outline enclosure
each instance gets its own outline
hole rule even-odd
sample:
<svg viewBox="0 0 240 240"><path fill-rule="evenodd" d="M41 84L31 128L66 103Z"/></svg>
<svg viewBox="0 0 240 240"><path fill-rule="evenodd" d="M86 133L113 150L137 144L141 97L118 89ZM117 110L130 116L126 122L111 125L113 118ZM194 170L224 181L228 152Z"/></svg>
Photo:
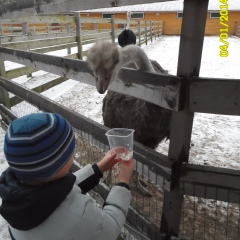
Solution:
<svg viewBox="0 0 240 240"><path fill-rule="evenodd" d="M136 161L136 171L131 186L133 198L127 219L126 228L139 239L240 239L239 218L240 189L239 179L240 171L229 169L189 164L188 161L194 112L235 115L240 115L239 102L239 88L240 80L234 79L198 78L199 74L208 2L207 0L185 0L179 52L177 76L171 75L163 75L125 69L121 71L117 81L111 85L110 89L119 92L136 97L163 107L172 110L172 118L169 151L167 156L163 155L136 142L134 146L134 157ZM108 144L105 134L107 128L37 93L8 80L22 74L31 74L36 68L57 74L63 81L67 78L73 79L94 85L94 78L86 63L79 60L42 54L45 50L50 52L49 46L40 45L36 51L32 51L31 42L26 39L16 49L13 43L7 43L0 48L0 56L2 61L7 60L28 66L17 72L4 73L3 61L1 67L1 98L0 112L3 120L8 123L16 117L8 108L24 100L35 106L35 111L47 111L59 113L68 119L75 129L77 141L77 152L74 160L82 166L92 160L97 161L108 149ZM115 173L113 172L111 177L105 176L104 181L90 194L101 204L111 186L115 181ZM69 31L73 38L85 38L78 21L76 30ZM28 113L28 106L21 110L23 115ZM9 97L8 92L14 93L15 97ZM115 39L111 34L107 33L109 38ZM66 48L69 42L62 42ZM77 53L81 53L81 44ZM75 57L82 58L81 54ZM90 41L95 41L94 36ZM76 15L76 19L81 19ZM78 45L77 41L73 44Z"/></svg>

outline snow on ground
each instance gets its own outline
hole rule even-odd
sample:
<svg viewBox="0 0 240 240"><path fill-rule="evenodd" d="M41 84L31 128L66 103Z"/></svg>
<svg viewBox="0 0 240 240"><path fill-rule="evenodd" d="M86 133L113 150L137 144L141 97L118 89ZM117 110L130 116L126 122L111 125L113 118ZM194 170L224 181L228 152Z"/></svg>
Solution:
<svg viewBox="0 0 240 240"><path fill-rule="evenodd" d="M190 163L209 165L236 169L240 169L240 155L239 151L240 145L240 116L232 116L196 113L194 118L190 156ZM103 123L101 113L103 95L98 94L94 87L84 84L74 80L68 80L61 84L44 92L43 95L55 101L100 123ZM229 45L229 55L226 59L219 56L219 48L220 42L218 36L207 36L204 41L204 45L200 75L202 77L225 78L231 78L240 79L240 63L239 59L240 45L240 39L236 37L231 37L228 39ZM177 70L179 44L180 40L179 36L163 36L148 45L142 46L150 59L154 59L160 63L162 67L168 70L170 74L176 74ZM34 72L32 78L21 77L12 80L28 87L32 88L53 79L56 75L47 73L43 71ZM21 103L11 109L19 116L32 112L37 111L37 109L25 103ZM4 132L0 127L0 171L2 172L7 166L2 150ZM0 239L9 239L4 221L0 218L0 228L1 232ZM169 141L160 144L156 150L167 155ZM9 62L5 62L7 70L15 68L21 65ZM67 55L67 50L52 52L51 54L62 56ZM76 52L76 48L72 48L72 53ZM89 44L84 50L90 48Z"/></svg>

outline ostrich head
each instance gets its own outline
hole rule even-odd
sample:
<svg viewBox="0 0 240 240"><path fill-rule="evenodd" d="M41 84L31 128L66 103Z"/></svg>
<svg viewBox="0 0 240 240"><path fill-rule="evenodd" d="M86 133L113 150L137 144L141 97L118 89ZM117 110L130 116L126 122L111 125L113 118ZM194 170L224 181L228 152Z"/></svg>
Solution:
<svg viewBox="0 0 240 240"><path fill-rule="evenodd" d="M109 42L103 41L99 41L88 51L87 60L87 61L93 73L96 80L96 85L97 91L101 94L105 93L111 81L112 77L115 67L119 61L119 56L118 49L117 45Z"/></svg>
<svg viewBox="0 0 240 240"><path fill-rule="evenodd" d="M121 47L124 47L128 45L133 44L135 45L136 43L136 36L133 31L129 29L127 29L123 30L119 35L118 38L118 42Z"/></svg>

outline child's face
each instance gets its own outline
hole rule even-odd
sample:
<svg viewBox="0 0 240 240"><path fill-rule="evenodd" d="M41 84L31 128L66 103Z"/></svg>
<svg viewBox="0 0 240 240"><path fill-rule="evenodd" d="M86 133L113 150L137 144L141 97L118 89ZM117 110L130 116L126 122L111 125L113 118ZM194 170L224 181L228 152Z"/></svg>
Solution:
<svg viewBox="0 0 240 240"><path fill-rule="evenodd" d="M73 155L66 164L53 176L52 180L55 180L65 176L69 171L71 168L73 164Z"/></svg>

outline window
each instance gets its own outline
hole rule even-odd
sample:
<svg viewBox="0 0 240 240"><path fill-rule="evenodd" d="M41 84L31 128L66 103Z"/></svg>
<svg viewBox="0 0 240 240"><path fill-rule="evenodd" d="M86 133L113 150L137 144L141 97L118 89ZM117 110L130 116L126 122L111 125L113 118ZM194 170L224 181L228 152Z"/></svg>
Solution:
<svg viewBox="0 0 240 240"><path fill-rule="evenodd" d="M177 12L177 18L182 18L183 16L183 12Z"/></svg>
<svg viewBox="0 0 240 240"><path fill-rule="evenodd" d="M144 13L132 13L131 15L131 19L143 19L144 17Z"/></svg>
<svg viewBox="0 0 240 240"><path fill-rule="evenodd" d="M114 14L114 13L104 13L103 15L102 13L102 18L112 19L110 18L115 15Z"/></svg>
<svg viewBox="0 0 240 240"><path fill-rule="evenodd" d="M220 18L220 13L218 12L210 12L210 18Z"/></svg>

